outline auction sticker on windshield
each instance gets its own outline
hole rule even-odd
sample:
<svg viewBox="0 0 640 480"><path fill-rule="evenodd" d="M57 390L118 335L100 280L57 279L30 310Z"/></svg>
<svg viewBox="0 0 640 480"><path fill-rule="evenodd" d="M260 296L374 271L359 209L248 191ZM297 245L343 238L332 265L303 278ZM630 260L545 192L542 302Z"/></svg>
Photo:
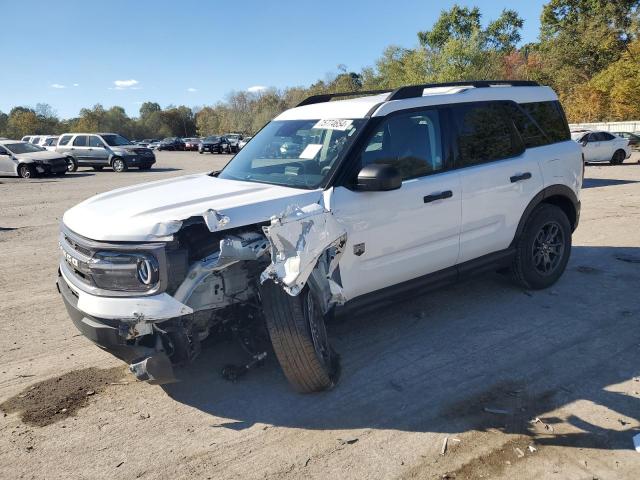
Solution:
<svg viewBox="0 0 640 480"><path fill-rule="evenodd" d="M353 120L347 119L324 119L317 122L313 127L313 129L324 129L339 130L344 131L351 127Z"/></svg>

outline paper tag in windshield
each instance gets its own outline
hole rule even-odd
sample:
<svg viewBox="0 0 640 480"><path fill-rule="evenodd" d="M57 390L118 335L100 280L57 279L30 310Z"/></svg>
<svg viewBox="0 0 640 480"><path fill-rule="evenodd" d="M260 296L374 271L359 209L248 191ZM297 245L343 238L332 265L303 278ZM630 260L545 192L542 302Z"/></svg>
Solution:
<svg viewBox="0 0 640 480"><path fill-rule="evenodd" d="M300 159L313 159L321 149L322 148L322 144L310 144L306 146L306 147L301 153L299 156Z"/></svg>
<svg viewBox="0 0 640 480"><path fill-rule="evenodd" d="M314 125L313 129L327 129L344 131L351 127L353 120L347 119L323 119L318 122Z"/></svg>

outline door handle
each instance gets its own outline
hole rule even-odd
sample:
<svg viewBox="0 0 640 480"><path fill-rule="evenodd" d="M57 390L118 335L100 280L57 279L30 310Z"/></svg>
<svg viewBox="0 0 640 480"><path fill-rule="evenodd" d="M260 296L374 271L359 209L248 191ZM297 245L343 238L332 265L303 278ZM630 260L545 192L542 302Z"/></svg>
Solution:
<svg viewBox="0 0 640 480"><path fill-rule="evenodd" d="M451 191L449 190L438 193L436 193L425 196L423 198L424 203L429 203L438 200L450 198L453 196Z"/></svg>
<svg viewBox="0 0 640 480"><path fill-rule="evenodd" d="M525 173L515 175L510 177L511 184L512 183L513 183L524 180L530 179L533 175L529 172L525 172Z"/></svg>

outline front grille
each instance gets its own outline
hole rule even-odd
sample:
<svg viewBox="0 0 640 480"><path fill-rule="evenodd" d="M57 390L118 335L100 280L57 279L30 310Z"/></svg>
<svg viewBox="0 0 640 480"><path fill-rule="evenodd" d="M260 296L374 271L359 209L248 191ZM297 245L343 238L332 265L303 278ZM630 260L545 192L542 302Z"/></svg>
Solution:
<svg viewBox="0 0 640 480"><path fill-rule="evenodd" d="M91 257L92 253L91 249L82 246L72 239L67 235L64 235L64 238L69 246L70 246L75 250L86 256Z"/></svg>

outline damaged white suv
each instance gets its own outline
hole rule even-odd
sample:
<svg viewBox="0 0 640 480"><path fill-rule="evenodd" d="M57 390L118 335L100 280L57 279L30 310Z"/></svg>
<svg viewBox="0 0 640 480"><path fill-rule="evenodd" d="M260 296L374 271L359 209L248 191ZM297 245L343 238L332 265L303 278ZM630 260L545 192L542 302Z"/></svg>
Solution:
<svg viewBox="0 0 640 480"><path fill-rule="evenodd" d="M288 380L300 392L328 389L336 382L339 361L328 340L324 319L336 310L345 311L456 280L484 270L509 270L524 288L546 288L559 279L569 259L572 233L578 225L583 164L579 145L572 141L565 117L555 92L534 82L482 81L410 86L391 91L312 96L270 122L220 172L193 175L114 190L86 200L65 213L60 234L61 257L58 285L71 319L85 336L127 362L138 378L161 384L173 380L172 366L194 360L205 337L244 330L252 321L266 326L274 350ZM334 101L337 96L360 97ZM265 355L256 353L254 363Z"/></svg>

